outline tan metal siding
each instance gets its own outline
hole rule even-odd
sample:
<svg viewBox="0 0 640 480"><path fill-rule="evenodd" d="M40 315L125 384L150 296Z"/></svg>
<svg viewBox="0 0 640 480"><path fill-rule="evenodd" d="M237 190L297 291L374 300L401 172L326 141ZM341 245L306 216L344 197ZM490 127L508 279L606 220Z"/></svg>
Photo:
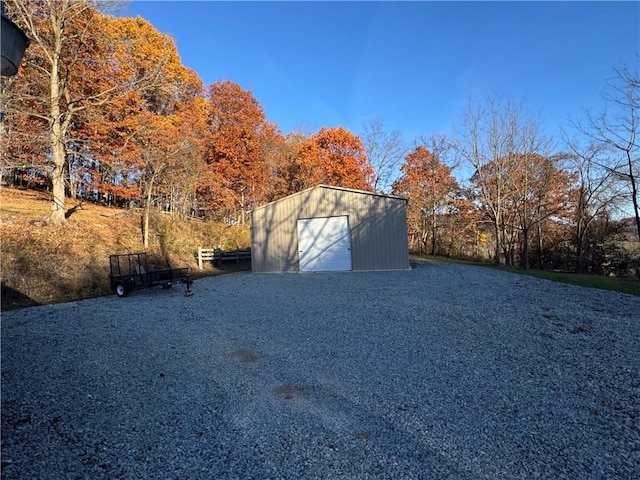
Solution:
<svg viewBox="0 0 640 480"><path fill-rule="evenodd" d="M256 210L252 212L251 219L252 271L257 272L289 272L298 271L297 237L296 226L297 219L296 208L299 203L295 197L289 197Z"/></svg>
<svg viewBox="0 0 640 480"><path fill-rule="evenodd" d="M251 216L252 234L252 268L254 272L294 272L299 270L297 236L297 219L348 215L351 234L353 270L409 269L406 215L406 201L400 198L384 196L323 186L318 186L264 206L253 211Z"/></svg>
<svg viewBox="0 0 640 480"><path fill-rule="evenodd" d="M368 195L352 196L351 210L355 218L352 224L353 264L353 270L409 269L406 218L406 201L395 198Z"/></svg>

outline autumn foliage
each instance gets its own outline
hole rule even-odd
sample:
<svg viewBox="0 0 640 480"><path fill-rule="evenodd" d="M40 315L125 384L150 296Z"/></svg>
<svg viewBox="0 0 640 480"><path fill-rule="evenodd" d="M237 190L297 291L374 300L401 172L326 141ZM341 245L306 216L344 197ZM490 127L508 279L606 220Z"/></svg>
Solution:
<svg viewBox="0 0 640 480"><path fill-rule="evenodd" d="M183 66L172 38L160 33L143 18L117 18L97 12L90 0L64 1L58 2L8 2L9 13L34 38L19 75L8 82L2 96L7 114L3 124L3 165L13 169L13 178L35 186L30 176L53 193L51 223L64 224L65 197L89 199L115 205L154 205L185 214L201 214L231 221L244 221L247 210L295 190L300 186L320 182L367 189L368 166L359 139L343 128L323 130L305 139L300 148L292 149L276 125L268 121L260 104L249 91L230 81L219 81L205 88L196 73Z"/></svg>
<svg viewBox="0 0 640 480"><path fill-rule="evenodd" d="M363 139L342 126L324 126L314 133L284 132L269 119L254 93L227 79L205 86L196 73L183 65L174 41L141 18L118 18L99 11L92 0L6 0L7 13L33 40L18 75L3 81L2 97L3 113L0 148L4 183L49 192L52 206L44 221L61 226L65 223L72 202L88 201L142 210L144 247L148 247L151 213L155 211L244 225L249 211L265 203L319 184L399 195L408 198L409 246L422 253L493 259L497 263L527 267L573 265L587 271L606 253L598 232L612 233L609 223L615 202L599 200L614 191L615 179L597 184L588 175L588 162L568 166L567 159L581 156L552 154L544 146L534 124L521 118L517 107L492 102L463 116L461 136L452 141L439 134L417 142L411 152L403 145L397 132L386 133L379 119L365 126ZM473 168L466 184L454 169L461 163ZM627 175L633 179L633 158Z"/></svg>
<svg viewBox="0 0 640 480"><path fill-rule="evenodd" d="M475 221L474 209L469 201L461 196L461 189L450 168L434 149L430 150L425 145L420 145L407 155L401 169L402 175L393 185L394 193L410 199L407 216L409 229L410 243L413 249L433 255L455 251L459 253L465 252L466 246L474 243Z"/></svg>

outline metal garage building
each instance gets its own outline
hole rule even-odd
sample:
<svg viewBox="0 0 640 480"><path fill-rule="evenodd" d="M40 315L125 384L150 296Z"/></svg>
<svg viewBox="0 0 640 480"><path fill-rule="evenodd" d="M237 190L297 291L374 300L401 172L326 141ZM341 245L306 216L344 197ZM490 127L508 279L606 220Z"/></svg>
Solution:
<svg viewBox="0 0 640 480"><path fill-rule="evenodd" d="M252 272L332 271L409 269L406 210L407 200L403 198L350 189L319 185L255 209L251 214L251 236Z"/></svg>

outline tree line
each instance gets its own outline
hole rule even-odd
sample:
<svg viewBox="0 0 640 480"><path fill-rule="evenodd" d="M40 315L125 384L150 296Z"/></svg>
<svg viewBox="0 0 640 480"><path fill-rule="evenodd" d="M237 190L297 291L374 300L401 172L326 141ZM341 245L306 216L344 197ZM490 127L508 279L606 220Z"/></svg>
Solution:
<svg viewBox="0 0 640 480"><path fill-rule="evenodd" d="M2 79L2 176L5 183L51 191L51 209L45 221L56 226L65 224L69 202L88 201L143 208L143 231L146 247L150 212L155 209L242 224L251 208L321 183L408 197L409 243L413 250L435 255L491 259L497 263L600 273L638 274L640 230L637 182L640 166L637 141L640 83L637 72L624 68L614 70L615 77L606 88L607 111L600 115L588 113L573 125L576 135L554 140L545 136L538 121L527 114L522 104L495 98L469 102L450 134L434 133L405 144L399 132L386 130L382 119L371 120L359 136L342 127L324 127L314 133L284 133L269 119L253 94L227 79L206 86L194 71L182 65L174 41L141 18L120 18L103 13L92 0L6 0L6 14L26 32L31 41L18 76ZM621 220L620 211L628 211L631 219Z"/></svg>

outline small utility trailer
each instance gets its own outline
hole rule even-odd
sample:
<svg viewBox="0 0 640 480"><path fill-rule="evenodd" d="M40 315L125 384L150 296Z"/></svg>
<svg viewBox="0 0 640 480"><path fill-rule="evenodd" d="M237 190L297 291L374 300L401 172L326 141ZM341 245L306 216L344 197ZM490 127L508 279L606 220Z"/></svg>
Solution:
<svg viewBox="0 0 640 480"><path fill-rule="evenodd" d="M146 253L131 253L127 254L110 255L110 277L111 289L120 297L126 297L131 290L159 286L166 288L170 288L175 283L182 283L186 285L186 297L192 294L189 288L191 283L189 278L190 268L179 268L160 270L149 270Z"/></svg>

